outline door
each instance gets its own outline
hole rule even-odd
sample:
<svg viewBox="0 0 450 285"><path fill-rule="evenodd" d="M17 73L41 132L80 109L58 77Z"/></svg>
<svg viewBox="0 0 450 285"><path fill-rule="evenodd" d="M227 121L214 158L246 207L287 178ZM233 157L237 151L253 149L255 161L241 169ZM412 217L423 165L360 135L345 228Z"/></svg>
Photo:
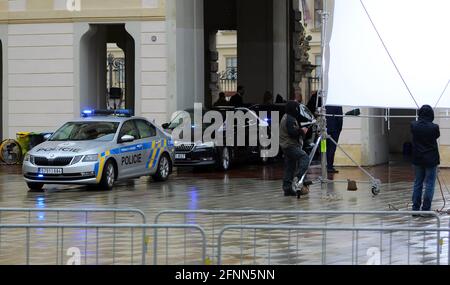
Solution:
<svg viewBox="0 0 450 285"><path fill-rule="evenodd" d="M156 127L146 120L138 119L136 121L136 125L139 132L141 138L141 142L144 146L143 157L144 166L141 170L141 175L146 175L151 174L155 172L158 164L161 153L162 142L157 136Z"/></svg>
<svg viewBox="0 0 450 285"><path fill-rule="evenodd" d="M145 150L138 130L135 123L135 120L129 120L124 123L121 128L119 135L118 142L120 149L117 162L119 167L119 177L120 179L132 177L137 177L143 172L142 170L145 166ZM125 135L129 135L134 136L135 140L131 142L121 142L120 139Z"/></svg>

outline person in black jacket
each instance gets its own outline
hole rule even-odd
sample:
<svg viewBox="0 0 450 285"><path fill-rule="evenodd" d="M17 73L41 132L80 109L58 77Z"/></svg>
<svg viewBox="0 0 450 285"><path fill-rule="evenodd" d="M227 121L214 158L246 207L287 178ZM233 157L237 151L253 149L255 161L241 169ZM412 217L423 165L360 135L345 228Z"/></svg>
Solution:
<svg viewBox="0 0 450 285"><path fill-rule="evenodd" d="M298 122L299 110L299 103L295 101L289 101L286 106L286 113L282 119L280 125L280 145L284 154L285 158L283 185L285 196L296 196L297 194L293 188L294 178L301 179L308 169L309 161L309 157L302 148L303 146L303 138L309 129L305 128L302 128ZM305 188L300 191L301 195L305 195L309 192ZM305 181L304 186L308 186L311 182Z"/></svg>
<svg viewBox="0 0 450 285"><path fill-rule="evenodd" d="M230 101L230 105L236 107L242 107L244 104L244 99L243 99L245 92L245 88L242 86L238 86L237 91L237 93L233 96L231 97Z"/></svg>
<svg viewBox="0 0 450 285"><path fill-rule="evenodd" d="M327 115L337 115L336 117L330 116L326 116L327 126L327 130L328 134L334 141L338 143L343 127L343 111L342 107L336 106L326 106L326 111ZM327 168L328 172L333 174L338 172L334 167L335 154L337 147L335 143L334 144L329 138L327 141Z"/></svg>
<svg viewBox="0 0 450 285"><path fill-rule="evenodd" d="M434 112L431 106L425 104L419 111L419 120L411 123L411 130L413 138L413 163L415 167L415 179L413 197L413 211L430 211L433 199L437 174L437 169L440 162L439 150L437 140L440 136L440 131L439 126L433 123L434 119ZM425 194L422 204L422 197L424 184L425 183Z"/></svg>
<svg viewBox="0 0 450 285"><path fill-rule="evenodd" d="M219 95L219 99L214 103L214 107L218 107L227 106L229 105L228 101L226 99L226 94L224 92L220 92Z"/></svg>
<svg viewBox="0 0 450 285"><path fill-rule="evenodd" d="M318 92L316 91L314 91L311 96L310 100L308 102L307 106L311 113L317 116L317 109L321 107L322 107L322 98L318 96Z"/></svg>

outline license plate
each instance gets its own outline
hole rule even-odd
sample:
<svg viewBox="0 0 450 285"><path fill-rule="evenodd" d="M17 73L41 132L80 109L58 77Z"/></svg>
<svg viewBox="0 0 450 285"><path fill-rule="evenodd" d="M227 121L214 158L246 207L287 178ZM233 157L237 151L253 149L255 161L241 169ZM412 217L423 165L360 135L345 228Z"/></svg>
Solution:
<svg viewBox="0 0 450 285"><path fill-rule="evenodd" d="M185 160L186 158L186 154L175 154L175 159Z"/></svg>
<svg viewBox="0 0 450 285"><path fill-rule="evenodd" d="M61 168L42 168L38 170L39 174L58 175L64 174L63 173L63 169Z"/></svg>

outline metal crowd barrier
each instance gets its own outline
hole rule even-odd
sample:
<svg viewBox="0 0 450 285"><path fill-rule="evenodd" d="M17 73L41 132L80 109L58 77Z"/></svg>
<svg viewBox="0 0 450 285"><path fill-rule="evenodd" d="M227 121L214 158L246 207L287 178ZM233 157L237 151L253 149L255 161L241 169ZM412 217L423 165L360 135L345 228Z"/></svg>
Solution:
<svg viewBox="0 0 450 285"><path fill-rule="evenodd" d="M138 209L132 209L84 208L0 208L0 224L41 224L45 223L68 224L68 223L75 224L121 224L125 223L146 224L147 220L144 212ZM116 233L114 229L113 235L113 246L115 246ZM85 237L86 244L84 246L85 250L88 247L87 242L88 239L86 230ZM0 227L0 250L2 243L2 232ZM59 230L58 228L56 242L59 243ZM142 240L144 240L146 235L145 230L142 233ZM87 256L86 251L83 255Z"/></svg>
<svg viewBox="0 0 450 285"><path fill-rule="evenodd" d="M389 258L388 264L399 263L392 251L402 249L409 265L412 252L415 263L440 262L440 251L444 249L444 243L440 232L450 232L447 228L440 229L441 220L435 212L421 212L436 222L436 230L423 228L430 225L430 220L415 219L411 216L418 212L332 211L296 211L212 210L176 210L159 212L155 218L155 225L145 225L146 219L143 211L132 209L0 209L0 264L21 264L21 258L25 257L25 264L43 263L48 265L52 256L56 259L56 264L63 264L69 248L73 254L83 259L85 264L135 264L136 260L141 264L146 264L148 245L153 243L153 264L210 264L216 260L222 264L224 254L231 254L232 258L226 259L227 263L271 264L275 262L286 264L316 263L321 264L337 264L351 250L351 261L345 264L357 264L360 259L360 249L366 247L370 249L378 248L381 262ZM100 218L113 218L113 223L93 222L94 214L98 214ZM52 220L48 217L39 217L44 213L56 214L56 223L45 224L41 222ZM234 230L239 232L233 235L229 243L224 243L224 234ZM133 218L139 217L142 223L125 223L131 213ZM430 243L435 245L437 257L429 253ZM65 215L75 214L75 222L67 222ZM17 222L8 225L9 220L17 221L17 218L26 219L24 225ZM417 261L417 246L422 250L421 262ZM317 247L321 248L320 260L316 261L318 252ZM408 237L398 237L398 232L406 233ZM415 232L423 233L423 238L416 235L410 235ZM211 251L209 257L206 254L208 244ZM159 224L163 218L170 220L163 224ZM351 236L345 236L342 232L350 232ZM415 230L397 230L404 227ZM249 231L253 234L249 237L244 234ZM212 231L207 236L206 231ZM36 220L41 223L33 224Z"/></svg>
<svg viewBox="0 0 450 285"><path fill-rule="evenodd" d="M166 264L179 264L180 262L184 265L197 264L206 264L206 236L204 230L198 225L175 225L165 224L155 225L133 224L5 224L0 227L4 238L4 246L0 247L0 263L11 264L53 264L52 255L56 260L56 264L65 264L65 255L68 263L79 264L84 260L84 265L99 264L135 264L137 259L141 265L146 265L147 244L151 242L152 237L135 233L140 231L164 230L166 234L165 243L153 239L154 246L153 259L155 265L160 257L162 251ZM189 231L189 242L182 245L179 241L181 234L176 231ZM187 250L188 244L191 250L186 258L181 260L181 252ZM111 231L116 233L117 239L112 240ZM85 252L85 257L81 256L81 252Z"/></svg>
<svg viewBox="0 0 450 285"><path fill-rule="evenodd" d="M307 211L298 211L244 210L166 210L158 213L155 218L154 223L156 224L161 223L161 219L165 223L197 224L202 226L208 234L208 260L216 260L217 242L218 232L225 226L240 224L241 225L280 225L335 226L356 226L361 225L375 227L387 227L408 225L409 226L420 224L420 221L415 221L413 217L418 212L404 211ZM434 212L422 212L420 213L428 216L435 221L438 228L442 225L439 215ZM269 234L269 245L271 237Z"/></svg>
<svg viewBox="0 0 450 285"><path fill-rule="evenodd" d="M26 224L36 223L40 224L48 222L53 223L83 223L87 224L92 223L110 223L114 224L119 223L141 223L146 224L147 220L144 212L138 209L102 209L94 208L90 209L86 208L0 208L0 224L12 223L17 224L21 223Z"/></svg>
<svg viewBox="0 0 450 285"><path fill-rule="evenodd" d="M441 264L441 251L444 252L440 237L441 233L450 234L450 228L396 227L343 227L268 225L231 225L225 227L220 231L218 239L218 264L235 264L238 259L240 265L247 264L319 264L323 265L332 264L372 265L413 264ZM447 264L450 264L450 246L447 250ZM333 251L332 260L328 259L328 251ZM388 249L383 245L387 238ZM407 236L399 237L398 233L402 233ZM250 234L243 237L244 231ZM227 244L225 234L230 240ZM271 234L271 238L267 237L267 232ZM347 237L344 233L350 233ZM376 240L379 235L380 240Z"/></svg>

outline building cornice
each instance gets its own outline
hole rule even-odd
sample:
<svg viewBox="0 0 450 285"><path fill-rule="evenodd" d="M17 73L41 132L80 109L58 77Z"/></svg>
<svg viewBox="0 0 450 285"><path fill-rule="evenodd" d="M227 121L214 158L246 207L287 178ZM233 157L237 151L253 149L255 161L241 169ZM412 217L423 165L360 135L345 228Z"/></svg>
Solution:
<svg viewBox="0 0 450 285"><path fill-rule="evenodd" d="M25 18L7 19L0 20L0 24L30 24L37 23L35 24L42 23L66 23L89 22L114 22L137 21L165 21L167 17L163 16L129 16L125 17L121 16L122 17L78 17L74 18L72 17L62 18L64 17L58 18L45 18L29 19Z"/></svg>
<svg viewBox="0 0 450 285"><path fill-rule="evenodd" d="M81 10L77 11L61 10L54 10L50 9L46 6L42 6L43 9L36 9L36 7L31 8L24 11L9 11L5 9L0 9L0 23L10 23L14 24L21 23L56 23L79 22L83 22L128 21L147 21L166 20L165 0L158 0L157 6L153 8L144 8L138 7L136 2L133 7L127 7L125 3L123 8L117 0L112 7L105 7L100 0L98 1L97 6L93 6L96 2L87 2L90 4L85 6L83 0Z"/></svg>

